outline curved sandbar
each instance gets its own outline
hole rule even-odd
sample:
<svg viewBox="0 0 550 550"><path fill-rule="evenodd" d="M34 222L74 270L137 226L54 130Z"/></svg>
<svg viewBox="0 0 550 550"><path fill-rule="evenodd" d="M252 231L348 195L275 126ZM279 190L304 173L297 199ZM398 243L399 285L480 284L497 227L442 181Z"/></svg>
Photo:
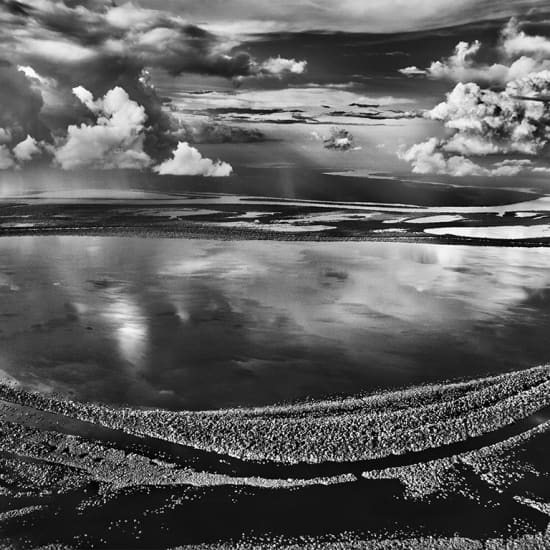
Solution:
<svg viewBox="0 0 550 550"><path fill-rule="evenodd" d="M83 403L26 392L6 385L0 386L0 397L5 400L76 418L137 435L152 437L245 460L270 461L284 464L363 461L437 448L492 432L518 421L550 405L550 365L464 382L430 385L360 397L294 405L198 412L130 409Z"/></svg>

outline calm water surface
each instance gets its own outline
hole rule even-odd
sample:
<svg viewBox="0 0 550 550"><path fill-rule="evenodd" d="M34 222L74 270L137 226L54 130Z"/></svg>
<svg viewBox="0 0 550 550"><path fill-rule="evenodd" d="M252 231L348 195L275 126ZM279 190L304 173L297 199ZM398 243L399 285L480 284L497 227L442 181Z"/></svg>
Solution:
<svg viewBox="0 0 550 550"><path fill-rule="evenodd" d="M0 239L0 367L2 375L35 390L61 392L79 399L173 408L214 408L238 405L256 405L313 397L355 393L422 382L507 371L550 361L550 250L377 243L327 243L227 242L102 237L12 237Z"/></svg>

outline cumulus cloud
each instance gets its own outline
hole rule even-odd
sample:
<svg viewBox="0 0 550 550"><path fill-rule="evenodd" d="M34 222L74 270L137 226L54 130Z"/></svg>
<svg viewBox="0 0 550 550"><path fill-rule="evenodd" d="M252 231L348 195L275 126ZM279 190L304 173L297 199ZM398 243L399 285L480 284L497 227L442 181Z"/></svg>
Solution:
<svg viewBox="0 0 550 550"><path fill-rule="evenodd" d="M290 59L279 57L269 58L260 65L260 70L270 75L275 76L280 78L285 75L290 74L302 74L306 71L307 61L298 61L294 58Z"/></svg>
<svg viewBox="0 0 550 550"><path fill-rule="evenodd" d="M160 175L197 175L209 177L228 177L232 172L232 167L227 163L219 161L214 161L203 157L197 149L191 146L186 142L180 142L170 158L152 169Z"/></svg>
<svg viewBox="0 0 550 550"><path fill-rule="evenodd" d="M504 85L509 82L522 78L532 73L550 69L550 39L542 36L536 36L529 35L522 31L517 20L513 17L502 31L499 43L496 49L498 60L492 63L479 61L479 55L483 47L482 41L477 40L470 42L460 41L455 47L454 53L445 59L434 61L425 69L420 69L414 66L398 70L406 76L416 76L425 75L434 79L445 79L457 82L464 82L473 81L479 83ZM486 49L491 52L491 47Z"/></svg>
<svg viewBox="0 0 550 550"><path fill-rule="evenodd" d="M167 159L177 144L184 125L166 109L147 75L147 68L152 67L169 75L192 73L234 79L271 76L279 78L304 72L307 62L275 57L263 61L254 59L234 38L217 35L191 23L185 18L168 10L142 7L129 1L119 6L108 0L79 1L37 0L16 13L0 2L0 106L0 126L12 131L13 145L30 135L39 141L51 142L69 131L68 145L58 152L58 161L65 167L79 165L68 153L86 131L89 139L110 128L113 138L112 127L98 122L91 131L89 122L91 101L79 101L72 92L75 87L81 86L94 97L101 97L116 87L124 89L129 98L144 109L148 124L140 130L140 143L127 148L125 155L114 155L105 165L146 165L149 157L157 162ZM95 142L96 160L90 158L82 163L93 165L102 156L100 144ZM14 67L4 62L1 58L13 59Z"/></svg>
<svg viewBox="0 0 550 550"><path fill-rule="evenodd" d="M434 138L413 146L407 151L399 153L402 159L411 163L414 172L458 175L513 175L525 170L534 170L529 159L514 158L508 159L489 168L484 168L467 157L485 157L491 155L539 156L550 142L550 102L546 100L550 94L550 70L545 70L511 81L500 91L480 87L478 83L458 83L443 102L424 114L426 118L441 122L448 131L448 136L441 140Z"/></svg>
<svg viewBox="0 0 550 550"><path fill-rule="evenodd" d="M326 149L331 149L343 151L358 150L359 148L355 146L354 136L346 129L332 128L330 134L330 135L323 140L323 144Z"/></svg>
<svg viewBox="0 0 550 550"><path fill-rule="evenodd" d="M33 158L42 154L45 146L43 143L38 143L33 137L29 135L23 140L12 147L13 140L11 132L0 127L0 170L19 168L24 164L32 160Z"/></svg>
<svg viewBox="0 0 550 550"><path fill-rule="evenodd" d="M411 164L413 173L422 174L435 174L448 175L456 177L475 176L513 176L521 172L526 166L530 165L530 161L508 160L497 163L488 168L480 165L462 155L455 155L449 156L445 154L445 144L436 138L431 138L426 141L412 146L409 150L398 152L399 158Z"/></svg>
<svg viewBox="0 0 550 550"><path fill-rule="evenodd" d="M550 71L544 71L509 83L505 89L500 92L482 88L476 83L459 84L447 95L447 99L425 114L430 119L440 121L453 133L444 146L445 151L469 155L480 155L517 153L531 155L537 155L546 144L550 136L550 109L547 103L522 99L518 96L535 96L550 93Z"/></svg>
<svg viewBox="0 0 550 550"><path fill-rule="evenodd" d="M550 167L546 166L537 166L532 169L533 172L536 173L550 174Z"/></svg>
<svg viewBox="0 0 550 550"><path fill-rule="evenodd" d="M416 66L409 66L398 70L400 73L406 76L422 76L427 74L427 70L421 69Z"/></svg>
<svg viewBox="0 0 550 550"><path fill-rule="evenodd" d="M474 57L479 51L481 47L481 42L477 40L471 43L462 41L457 44L455 48L454 54L442 61L434 61L426 71L428 75L434 78L447 78L451 80L459 81L483 79L490 80L495 78L502 79L508 69L503 65L499 65L476 67Z"/></svg>
<svg viewBox="0 0 550 550"><path fill-rule="evenodd" d="M484 169L470 160L463 156L456 156L446 157L440 149L441 145L437 138L431 138L424 142L414 145L406 151L399 153L399 158L412 164L412 172L419 174L445 174L455 176L478 175L483 175Z"/></svg>
<svg viewBox="0 0 550 550"><path fill-rule="evenodd" d="M537 167L532 167L533 165L532 161L528 159L508 159L494 164L494 170L493 168L494 175L509 175L511 176L516 175L523 171L528 170L537 171Z"/></svg>
<svg viewBox="0 0 550 550"><path fill-rule="evenodd" d="M513 158L497 163L491 168L484 168L467 157L484 157L490 155L508 155L539 156L550 141L550 102L536 100L550 95L550 71L542 71L510 82L502 92L482 88L472 81L466 84L458 83L443 102L425 114L426 118L442 122L449 131L449 136L442 140L432 138L422 143L414 145L408 150L400 153L400 158L411 163L414 172L425 174L429 173L448 174L456 176L473 175L506 176L530 169L532 163L529 159Z"/></svg>
<svg viewBox="0 0 550 550"><path fill-rule="evenodd" d="M87 123L69 126L65 137L58 140L57 146L54 150L54 162L65 170L79 168L108 169L143 169L151 166L154 162L144 149L147 115L144 107L132 100L123 88L117 87L110 90L102 97L96 99L90 91L82 86L78 86L73 89L73 94L86 108L92 116L92 120ZM226 163L203 158L199 151L185 142L179 142L171 157L153 168L158 174L198 175L218 177L231 175L232 167ZM30 137L14 149L14 156L22 160L24 155L32 157L39 145Z"/></svg>
<svg viewBox="0 0 550 550"><path fill-rule="evenodd" d="M535 59L525 56L503 63L486 64L477 62L475 58L481 47L481 42L477 41L471 43L461 42L456 46L454 54L445 60L433 62L427 70L427 75L436 79L449 79L457 82L474 81L484 83L505 83L527 75L535 71L550 68L550 61Z"/></svg>
<svg viewBox="0 0 550 550"><path fill-rule="evenodd" d="M116 87L106 93L104 97L96 100L90 92L81 86L73 90L75 96L96 116L95 123L68 126L67 136L63 143L55 152L55 160L64 170L84 167L101 168L132 168L139 169L149 166L152 160L143 149L144 137L143 132L147 118L144 108L130 98L124 89Z"/></svg>
<svg viewBox="0 0 550 550"><path fill-rule="evenodd" d="M27 135L26 139L18 143L13 149L13 154L16 160L20 162L25 162L29 161L34 157L41 154L41 149L37 141L31 136Z"/></svg>
<svg viewBox="0 0 550 550"><path fill-rule="evenodd" d="M506 54L510 57L521 55L528 55L533 56L538 59L550 58L550 39L537 35L529 35L520 29L518 20L512 17L502 33L503 39L502 44L502 48Z"/></svg>

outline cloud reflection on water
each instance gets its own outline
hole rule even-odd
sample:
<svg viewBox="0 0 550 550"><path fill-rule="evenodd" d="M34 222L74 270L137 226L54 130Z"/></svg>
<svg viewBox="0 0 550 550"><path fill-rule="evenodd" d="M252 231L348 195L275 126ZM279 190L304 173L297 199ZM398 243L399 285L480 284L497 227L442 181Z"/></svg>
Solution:
<svg viewBox="0 0 550 550"><path fill-rule="evenodd" d="M545 336L549 325L550 249L541 249L362 243L330 243L225 242L91 237L25 237L0 240L1 280L20 286L20 292L9 292L9 285L0 285L4 311L15 317L0 317L2 369L30 387L45 386L88 399L172 407L209 407L263 403L335 393L351 393L386 386L505 370L547 361L548 353Z"/></svg>

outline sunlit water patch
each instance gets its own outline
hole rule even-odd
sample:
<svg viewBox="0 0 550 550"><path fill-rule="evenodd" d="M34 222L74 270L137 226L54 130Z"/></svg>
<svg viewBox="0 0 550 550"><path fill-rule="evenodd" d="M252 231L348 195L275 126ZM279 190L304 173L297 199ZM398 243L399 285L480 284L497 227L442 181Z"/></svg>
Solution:
<svg viewBox="0 0 550 550"><path fill-rule="evenodd" d="M47 392L56 391L80 400L173 408L213 408L270 404L276 402L362 392L521 369L548 362L550 356L548 336L550 321L550 250L378 243L310 243L194 241L108 237L15 237L0 239L0 366L6 379L14 379L27 388Z"/></svg>
<svg viewBox="0 0 550 550"><path fill-rule="evenodd" d="M550 226L546 224L537 224L539 225L525 226L518 225L510 226L478 227L457 227L431 228L425 229L425 232L436 235L452 235L464 237L478 238L499 240L515 240L539 238L546 238L550 237Z"/></svg>

